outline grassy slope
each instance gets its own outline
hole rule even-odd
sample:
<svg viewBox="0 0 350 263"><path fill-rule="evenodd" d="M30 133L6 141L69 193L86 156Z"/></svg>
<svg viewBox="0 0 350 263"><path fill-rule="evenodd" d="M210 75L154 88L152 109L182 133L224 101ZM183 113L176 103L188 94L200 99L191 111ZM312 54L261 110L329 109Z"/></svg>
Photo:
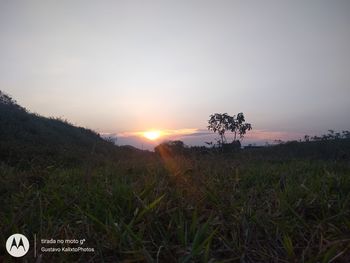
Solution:
<svg viewBox="0 0 350 263"><path fill-rule="evenodd" d="M140 152L135 149L124 147L117 147L103 139L94 131L80 127L74 126L66 121L56 118L46 118L36 114L31 113L17 104L17 103L0 91L0 161L4 162L10 165L26 169L31 169L36 168L37 171L49 166L75 167L85 165L87 160L93 159L102 163L107 159L113 158L118 155L125 156L136 154Z"/></svg>
<svg viewBox="0 0 350 263"><path fill-rule="evenodd" d="M208 261L237 262L332 262L350 262L350 167L348 159L320 158L291 158L285 155L289 148L270 153L259 151L245 152L231 156L219 155L167 156L162 158L142 152L134 152L127 156L116 149L98 153L102 156L113 156L102 163L98 154L87 159L81 158L90 152L90 145L86 148L71 141L67 134L61 138L77 152L77 166L67 161L61 151L53 151L54 156L63 156L61 162L46 166L50 159L41 154L41 149L33 152L33 156L45 159L40 165L40 170L34 170L25 165L18 165L3 159L0 168L0 241L3 245L10 233L21 232L30 237L35 233L39 238L87 238L87 245L95 248L95 254L84 253L72 254L60 253L44 254L43 262L66 262L75 261L86 262L91 259L96 262L204 262ZM28 144L30 151L19 152L16 158L27 159L27 154L38 146L29 139ZM5 262L12 261L1 245L0 256ZM30 262L34 261L32 253L24 257ZM9 153L1 148L2 156ZM40 137L36 137L41 148Z"/></svg>

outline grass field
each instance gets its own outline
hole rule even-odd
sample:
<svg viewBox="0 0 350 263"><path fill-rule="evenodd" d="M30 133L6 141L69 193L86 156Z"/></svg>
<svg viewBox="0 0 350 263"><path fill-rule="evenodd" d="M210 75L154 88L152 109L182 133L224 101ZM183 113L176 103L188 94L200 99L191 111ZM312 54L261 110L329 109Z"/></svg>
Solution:
<svg viewBox="0 0 350 263"><path fill-rule="evenodd" d="M86 238L87 246L95 248L95 253L44 253L38 248L36 258L31 254L26 255L23 262L239 262L350 262L350 162L329 160L265 160L237 155L218 155L169 156L161 158L150 153L136 159L122 158L118 161L107 163L103 165L88 165L75 169L50 166L38 171L20 170L3 164L0 168L1 232L1 244L11 233L20 232L30 237L63 239ZM2 260L8 263L12 260L1 247Z"/></svg>

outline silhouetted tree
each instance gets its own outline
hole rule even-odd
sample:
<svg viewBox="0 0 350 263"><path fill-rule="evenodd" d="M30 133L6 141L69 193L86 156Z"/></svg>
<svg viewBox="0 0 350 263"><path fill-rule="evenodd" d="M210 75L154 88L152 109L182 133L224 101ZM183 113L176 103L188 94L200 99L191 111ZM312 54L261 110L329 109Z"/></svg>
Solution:
<svg viewBox="0 0 350 263"><path fill-rule="evenodd" d="M237 135L239 135L240 139L244 139L243 138L247 130L248 131L252 129L252 128L251 124L247 123L245 123L245 119L243 113L238 113L236 117L236 115L231 116L226 113L220 114L221 113L216 113L212 115L210 115L210 119L208 121L208 130L212 130L220 135L220 142L223 146L226 142L225 131L229 131L233 132L234 136L234 138L233 142L237 142Z"/></svg>
<svg viewBox="0 0 350 263"><path fill-rule="evenodd" d="M342 131L341 139L342 138L349 139L350 137L350 131Z"/></svg>

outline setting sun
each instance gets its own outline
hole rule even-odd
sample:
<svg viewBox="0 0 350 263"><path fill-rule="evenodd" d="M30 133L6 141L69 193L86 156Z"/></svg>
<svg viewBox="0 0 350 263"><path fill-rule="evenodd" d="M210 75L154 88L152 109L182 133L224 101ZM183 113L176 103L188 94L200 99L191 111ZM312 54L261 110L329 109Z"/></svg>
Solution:
<svg viewBox="0 0 350 263"><path fill-rule="evenodd" d="M154 140L158 139L161 135L161 132L159 131L147 131L143 133L143 136L148 139L150 140Z"/></svg>

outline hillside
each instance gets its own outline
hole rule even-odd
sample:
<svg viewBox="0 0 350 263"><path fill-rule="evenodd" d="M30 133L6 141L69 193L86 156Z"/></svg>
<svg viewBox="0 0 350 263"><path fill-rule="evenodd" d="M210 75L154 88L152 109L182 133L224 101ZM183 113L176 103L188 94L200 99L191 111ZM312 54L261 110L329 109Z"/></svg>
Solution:
<svg viewBox="0 0 350 263"><path fill-rule="evenodd" d="M16 103L12 98L0 91L0 160L11 165L26 167L36 165L61 165L70 166L79 165L91 155L93 155L97 158L103 158L115 152L116 148L114 145L101 138L98 134L91 130L75 126L59 118L47 118L30 112Z"/></svg>

